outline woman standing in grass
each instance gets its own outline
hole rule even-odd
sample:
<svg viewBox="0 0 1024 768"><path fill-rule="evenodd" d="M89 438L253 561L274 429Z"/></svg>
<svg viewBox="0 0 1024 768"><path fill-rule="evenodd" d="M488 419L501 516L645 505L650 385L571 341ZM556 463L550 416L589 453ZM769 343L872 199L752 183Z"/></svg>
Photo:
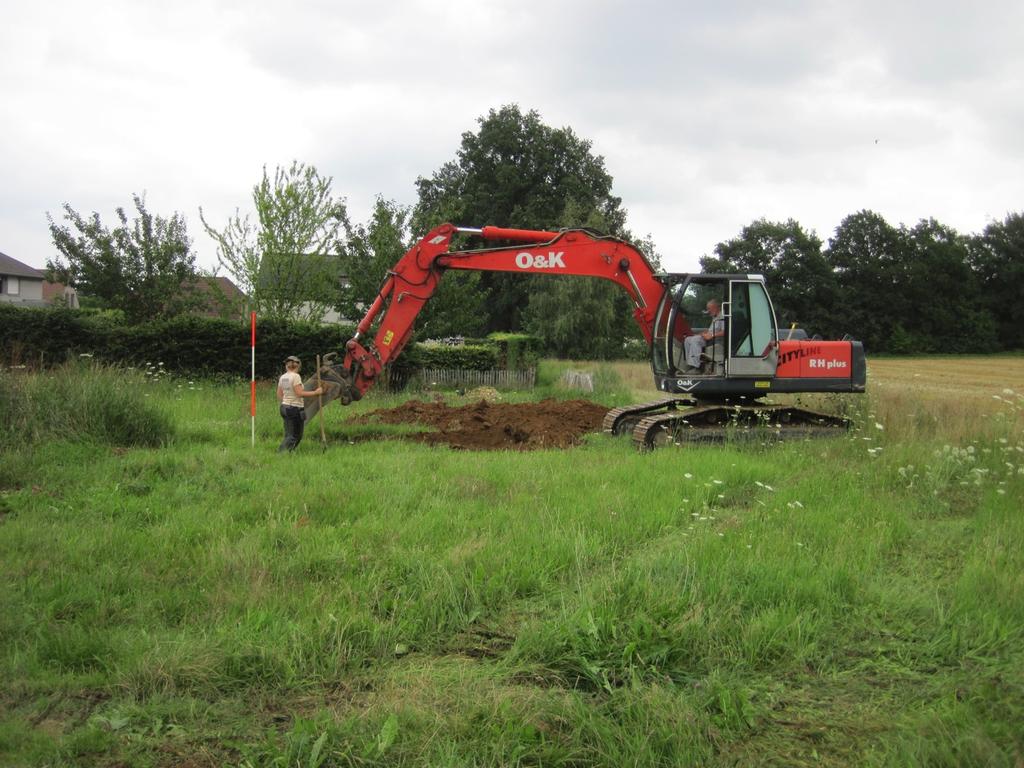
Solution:
<svg viewBox="0 0 1024 768"><path fill-rule="evenodd" d="M294 450L303 437L304 425L304 397L313 397L323 393L323 386L311 391L303 391L301 378L298 372L301 366L301 360L295 356L288 356L285 362L286 371L279 379L277 390L277 397L280 404L280 411L284 424L284 438L279 448L279 452Z"/></svg>

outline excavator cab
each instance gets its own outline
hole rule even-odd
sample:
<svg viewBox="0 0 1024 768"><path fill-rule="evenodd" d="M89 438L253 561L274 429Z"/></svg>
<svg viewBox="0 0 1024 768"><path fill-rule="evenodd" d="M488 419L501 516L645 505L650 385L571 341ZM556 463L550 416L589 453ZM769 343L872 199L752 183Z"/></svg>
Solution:
<svg viewBox="0 0 1024 768"><path fill-rule="evenodd" d="M656 313L652 345L652 366L661 390L671 392L700 392L707 395L737 394L750 388L752 378L773 377L776 371L778 334L776 317L761 275L680 274L663 276L666 289ZM710 330L711 339L704 339L701 334Z"/></svg>

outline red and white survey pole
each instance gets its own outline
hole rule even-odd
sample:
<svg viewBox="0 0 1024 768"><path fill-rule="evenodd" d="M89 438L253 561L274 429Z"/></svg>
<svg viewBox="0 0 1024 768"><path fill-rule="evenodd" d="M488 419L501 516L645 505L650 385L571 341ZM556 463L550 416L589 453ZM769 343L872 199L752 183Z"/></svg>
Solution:
<svg viewBox="0 0 1024 768"><path fill-rule="evenodd" d="M256 312L251 312L251 400L250 404L251 426L251 446L255 447L255 427L256 405L255 353L256 339Z"/></svg>

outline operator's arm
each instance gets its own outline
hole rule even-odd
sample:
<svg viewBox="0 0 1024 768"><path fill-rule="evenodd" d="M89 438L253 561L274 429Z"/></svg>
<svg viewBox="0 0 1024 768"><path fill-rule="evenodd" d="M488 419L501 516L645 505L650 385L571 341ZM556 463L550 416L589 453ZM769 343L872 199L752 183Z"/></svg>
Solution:
<svg viewBox="0 0 1024 768"><path fill-rule="evenodd" d="M303 390L301 382L295 384L293 389L296 396L301 398L317 396L323 394L324 391L322 386L321 386L314 390L310 391Z"/></svg>
<svg viewBox="0 0 1024 768"><path fill-rule="evenodd" d="M713 321L711 327L701 334L704 339L709 341L718 338L724 337L725 333L724 322L721 322L719 318L716 317Z"/></svg>
<svg viewBox="0 0 1024 768"><path fill-rule="evenodd" d="M283 400L284 392L282 388L279 383L276 392L277 399L280 404Z"/></svg>

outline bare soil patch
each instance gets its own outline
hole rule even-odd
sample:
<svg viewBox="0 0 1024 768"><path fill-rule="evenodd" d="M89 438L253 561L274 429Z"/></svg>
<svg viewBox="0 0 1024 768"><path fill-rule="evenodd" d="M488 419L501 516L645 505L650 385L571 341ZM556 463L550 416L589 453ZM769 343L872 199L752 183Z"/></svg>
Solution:
<svg viewBox="0 0 1024 768"><path fill-rule="evenodd" d="M435 431L406 435L402 438L432 444L446 444L454 448L472 450L531 450L545 448L564 448L578 444L584 434L600 431L607 407L585 400L557 400L549 399L536 403L505 404L482 401L466 406L452 407L440 402L409 401L395 408L379 410L354 419L354 423L416 424L432 427Z"/></svg>

